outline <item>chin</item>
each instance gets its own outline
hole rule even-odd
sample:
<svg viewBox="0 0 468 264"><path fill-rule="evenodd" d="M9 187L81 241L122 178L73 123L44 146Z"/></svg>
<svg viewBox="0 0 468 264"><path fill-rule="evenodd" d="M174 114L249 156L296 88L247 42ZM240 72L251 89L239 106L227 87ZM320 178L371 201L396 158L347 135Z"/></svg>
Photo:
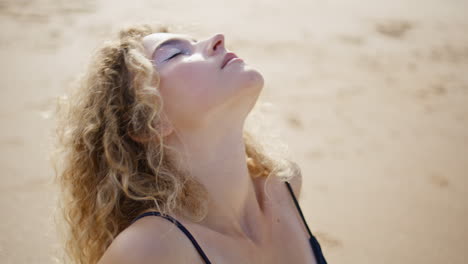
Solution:
<svg viewBox="0 0 468 264"><path fill-rule="evenodd" d="M249 89L256 89L260 90L263 88L264 84L264 79L262 74L258 71L254 69L247 69L243 72L243 76L242 80L243 84L242 86L249 87Z"/></svg>

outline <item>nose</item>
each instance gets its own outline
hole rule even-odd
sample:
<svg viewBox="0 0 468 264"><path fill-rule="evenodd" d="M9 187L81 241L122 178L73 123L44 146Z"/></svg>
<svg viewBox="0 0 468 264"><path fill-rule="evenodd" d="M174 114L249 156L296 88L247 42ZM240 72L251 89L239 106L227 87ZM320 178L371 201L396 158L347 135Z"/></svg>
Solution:
<svg viewBox="0 0 468 264"><path fill-rule="evenodd" d="M219 33L213 36L208 43L207 52L210 55L219 54L217 53L224 52L225 49L224 44L224 35Z"/></svg>

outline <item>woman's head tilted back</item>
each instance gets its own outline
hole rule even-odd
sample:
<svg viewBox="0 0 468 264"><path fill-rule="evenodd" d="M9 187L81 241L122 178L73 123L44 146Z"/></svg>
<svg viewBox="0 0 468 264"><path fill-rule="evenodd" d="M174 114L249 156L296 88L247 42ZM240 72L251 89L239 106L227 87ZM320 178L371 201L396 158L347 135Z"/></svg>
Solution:
<svg viewBox="0 0 468 264"><path fill-rule="evenodd" d="M165 33L153 33L143 38L146 57L151 58L160 78L158 89L164 99L164 111L177 130L182 133L208 125L219 126L224 122L239 124L243 123L248 113L254 105L263 85L262 75L256 70L251 68L240 59L233 60L224 65L229 55L236 56L232 53L228 54L223 34L217 34L207 39L197 40L183 34Z"/></svg>
<svg viewBox="0 0 468 264"><path fill-rule="evenodd" d="M223 35L217 34L210 38L197 40L183 34L169 33L166 27L143 25L137 25L122 29L117 39L105 43L94 56L76 91L61 103L58 122L59 154L57 162L58 178L64 196L59 200L68 226L66 250L71 261L77 263L96 263L115 237L130 224L131 220L144 210L152 209L169 214L175 213L186 216L194 221L200 221L206 215L206 192L204 187L176 164L180 154L171 147L180 135L211 126L215 129L226 124L237 123L239 128L254 105L263 86L263 78L258 72L246 66L242 60L232 60L226 64L226 52ZM281 170L281 165L268 156L247 131L243 131L248 169L252 177L267 176Z"/></svg>

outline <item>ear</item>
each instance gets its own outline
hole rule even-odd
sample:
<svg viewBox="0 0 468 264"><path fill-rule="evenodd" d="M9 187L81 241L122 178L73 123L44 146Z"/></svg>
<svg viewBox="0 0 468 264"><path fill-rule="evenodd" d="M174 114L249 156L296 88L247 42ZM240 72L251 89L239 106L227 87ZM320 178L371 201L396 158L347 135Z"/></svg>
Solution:
<svg viewBox="0 0 468 264"><path fill-rule="evenodd" d="M155 125L156 130L160 133L162 137L165 137L169 135L174 131L174 127L165 113L163 112L160 117L162 117L160 119L155 122L157 122Z"/></svg>
<svg viewBox="0 0 468 264"><path fill-rule="evenodd" d="M171 134L174 130L174 128L171 123L167 120L161 120L163 119L159 120L155 127L157 131L161 134L162 137L165 137Z"/></svg>
<svg viewBox="0 0 468 264"><path fill-rule="evenodd" d="M162 137L166 137L170 135L174 130L174 128L168 118L164 115L158 120L154 120L154 124L153 125L155 129L159 132ZM154 138L154 135L145 135L133 133L129 130L128 136L133 140L140 143L144 143L148 141L149 140L153 140L150 138Z"/></svg>

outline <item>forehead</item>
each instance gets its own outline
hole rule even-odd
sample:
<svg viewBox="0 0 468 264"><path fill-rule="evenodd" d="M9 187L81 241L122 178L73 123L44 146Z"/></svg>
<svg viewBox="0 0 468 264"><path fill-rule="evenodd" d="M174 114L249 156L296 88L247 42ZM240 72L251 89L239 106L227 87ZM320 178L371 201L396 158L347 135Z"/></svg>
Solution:
<svg viewBox="0 0 468 264"><path fill-rule="evenodd" d="M146 52L149 57L157 46L164 41L168 39L175 38L190 39L191 37L187 35L183 34L171 33L154 33L143 37L142 42Z"/></svg>

